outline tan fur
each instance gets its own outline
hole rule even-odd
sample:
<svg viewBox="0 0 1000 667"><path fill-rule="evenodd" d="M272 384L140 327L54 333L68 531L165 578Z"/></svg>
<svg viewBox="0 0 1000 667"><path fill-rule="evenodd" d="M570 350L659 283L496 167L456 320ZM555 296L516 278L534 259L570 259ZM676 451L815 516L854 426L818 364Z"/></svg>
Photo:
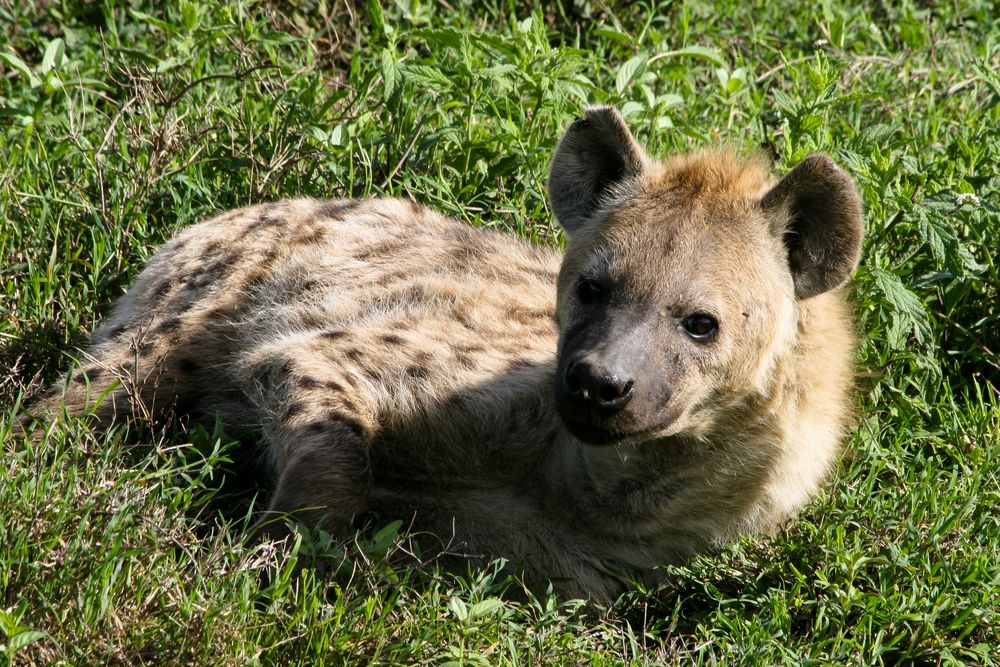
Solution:
<svg viewBox="0 0 1000 667"><path fill-rule="evenodd" d="M842 292L836 288L799 301L781 236L795 212L784 197L768 208L761 203L775 185L760 162L714 151L657 162L646 158L612 110L598 110L600 151L575 153L571 128L553 165L552 203L571 236L565 257L500 234L466 227L413 202L396 200L334 201L295 200L233 211L190 228L162 247L95 336L83 375L69 382L67 394L43 400L36 412L81 414L89 403L105 425L137 413L154 418L172 410L262 433L277 484L270 508L337 531L363 510L403 519L470 555L506 557L535 584L551 579L567 594L606 599L618 594L630 577L649 577L654 566L683 559L746 532L772 530L814 493L838 451L848 415L854 341ZM558 351L572 322L592 324L573 295L581 275L598 265L616 276L614 313L600 342L602 349L636 340L646 368L667 368L672 420L656 433L602 445L586 444L569 431L554 404ZM694 302L722 312L719 336L711 345L694 347L677 332L676 318ZM623 150L625 168L590 170L593 160L613 160ZM656 411L637 408L627 418L641 424ZM118 378L124 380L97 406L92 402Z"/></svg>

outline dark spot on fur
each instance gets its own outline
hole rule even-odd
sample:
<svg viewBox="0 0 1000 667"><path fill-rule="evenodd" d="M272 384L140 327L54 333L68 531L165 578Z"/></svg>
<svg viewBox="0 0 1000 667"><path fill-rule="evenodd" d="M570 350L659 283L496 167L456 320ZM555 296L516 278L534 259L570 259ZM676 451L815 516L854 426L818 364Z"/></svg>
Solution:
<svg viewBox="0 0 1000 667"><path fill-rule="evenodd" d="M109 338L116 338L121 335L125 331L126 327L123 325L118 325L111 328L106 331L106 336Z"/></svg>
<svg viewBox="0 0 1000 667"><path fill-rule="evenodd" d="M521 308L512 307L507 309L505 313L506 317L517 322L524 324L530 324L540 319L544 319L550 317L547 313L542 311L521 309Z"/></svg>
<svg viewBox="0 0 1000 667"><path fill-rule="evenodd" d="M342 412L334 410L330 412L328 416L328 420L333 423L339 423L345 426L356 436L360 438L364 436L364 428L359 422L348 415Z"/></svg>
<svg viewBox="0 0 1000 667"><path fill-rule="evenodd" d="M194 299L186 298L180 298L172 301L168 307L169 311L179 314L183 314L191 309L197 301Z"/></svg>
<svg viewBox="0 0 1000 667"><path fill-rule="evenodd" d="M454 244L449 248L448 263L452 268L461 269L468 269L481 265L484 260L485 252L484 248L479 245L470 237L463 237L461 242Z"/></svg>
<svg viewBox="0 0 1000 667"><path fill-rule="evenodd" d="M212 309L206 313L206 318L214 320L225 319L229 319L236 314L236 307L232 304L228 304L226 305L217 307Z"/></svg>
<svg viewBox="0 0 1000 667"><path fill-rule="evenodd" d="M332 341L334 340L338 340L347 336L347 332L342 330L331 330L322 333L318 336L321 338Z"/></svg>
<svg viewBox="0 0 1000 667"><path fill-rule="evenodd" d="M221 248L221 242L218 240L213 240L204 247L203 254L213 254Z"/></svg>
<svg viewBox="0 0 1000 667"><path fill-rule="evenodd" d="M305 408L303 404L299 402L294 402L288 406L285 412L285 420L290 419L297 415L302 413Z"/></svg>
<svg viewBox="0 0 1000 667"><path fill-rule="evenodd" d="M456 362L461 366L467 369L475 369L478 365L473 357L461 352L457 352L455 355Z"/></svg>
<svg viewBox="0 0 1000 667"><path fill-rule="evenodd" d="M84 370L86 374L90 381L94 381L98 379L103 375L104 369L100 367L91 367Z"/></svg>
<svg viewBox="0 0 1000 667"><path fill-rule="evenodd" d="M266 279L268 275L268 271L264 270L257 270L249 275L245 280L243 285L244 289L249 290L259 287Z"/></svg>
<svg viewBox="0 0 1000 667"><path fill-rule="evenodd" d="M304 245L308 245L316 242L322 239L325 235L324 231L320 228L307 228L305 229L300 229L292 240L293 243Z"/></svg>
<svg viewBox="0 0 1000 667"><path fill-rule="evenodd" d="M298 380L299 386L304 389L314 389L319 387L320 383L316 379L309 377L303 377Z"/></svg>
<svg viewBox="0 0 1000 667"><path fill-rule="evenodd" d="M334 429L338 426L346 427L352 434L360 438L364 436L364 428L359 422L348 415L340 411L334 410L329 413L325 419L312 422L307 426L307 430L312 433L320 433Z"/></svg>
<svg viewBox="0 0 1000 667"><path fill-rule="evenodd" d="M245 227L243 233L244 236L275 226L281 223L280 217L274 216L268 213L264 213L262 216Z"/></svg>
<svg viewBox="0 0 1000 667"><path fill-rule="evenodd" d="M357 210L360 206L362 202L355 200L346 200L344 201L334 201L326 202L319 207L317 211L317 217L331 219L341 219L348 214Z"/></svg>
<svg viewBox="0 0 1000 667"><path fill-rule="evenodd" d="M359 362L364 356L362 351L356 348L351 348L345 352L346 357L352 361Z"/></svg>
<svg viewBox="0 0 1000 667"><path fill-rule="evenodd" d="M471 321L466 312L459 310L455 311L455 319L466 329L470 331L477 331L476 325Z"/></svg>
<svg viewBox="0 0 1000 667"><path fill-rule="evenodd" d="M353 258L359 261L366 261L388 255L400 249L402 245L402 239L395 238L375 243L364 248L353 255Z"/></svg>
<svg viewBox="0 0 1000 667"><path fill-rule="evenodd" d="M412 365L407 367L405 371L406 375L414 379L427 379L430 374L427 368L419 365Z"/></svg>
<svg viewBox="0 0 1000 667"><path fill-rule="evenodd" d="M172 285L172 281L168 279L165 279L155 286L153 290L154 295L158 297L162 297L169 293L171 289Z"/></svg>
<svg viewBox="0 0 1000 667"><path fill-rule="evenodd" d="M486 348L480 344L463 344L455 346L455 350L462 352L469 353L476 353L485 351Z"/></svg>
<svg viewBox="0 0 1000 667"><path fill-rule="evenodd" d="M447 239L463 245L483 239L483 234L478 232L474 232L471 227L465 226L458 225L449 227L443 236Z"/></svg>
<svg viewBox="0 0 1000 667"><path fill-rule="evenodd" d="M516 286L523 284L524 280L520 274L516 274L509 271L498 270L493 272L493 275L501 282L507 285Z"/></svg>
<svg viewBox="0 0 1000 667"><path fill-rule="evenodd" d="M409 273L404 271L390 271L388 272L380 273L379 277L376 280L376 284L382 287L387 287L404 280L409 277Z"/></svg>
<svg viewBox="0 0 1000 667"><path fill-rule="evenodd" d="M158 325L155 329L155 333L159 334L172 332L178 329L182 324L181 318L173 317L165 320Z"/></svg>
<svg viewBox="0 0 1000 667"><path fill-rule="evenodd" d="M343 392L344 390L342 386L338 383L332 380L328 380L323 383L323 387L332 391L339 392Z"/></svg>
<svg viewBox="0 0 1000 667"><path fill-rule="evenodd" d="M381 336L381 340L386 343L392 345L399 345L403 343L403 339L399 336L394 334L384 334Z"/></svg>

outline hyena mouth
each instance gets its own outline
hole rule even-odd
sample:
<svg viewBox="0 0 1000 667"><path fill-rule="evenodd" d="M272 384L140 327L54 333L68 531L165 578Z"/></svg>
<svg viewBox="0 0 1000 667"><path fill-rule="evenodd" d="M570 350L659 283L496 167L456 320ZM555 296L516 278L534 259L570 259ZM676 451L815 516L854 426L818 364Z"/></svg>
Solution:
<svg viewBox="0 0 1000 667"><path fill-rule="evenodd" d="M616 427L612 424L581 420L565 414L561 414L562 421L572 435L587 444L595 446L613 446L625 444L639 445L647 441L652 440L669 428L676 418L672 417L667 422L658 424L652 427L635 429Z"/></svg>

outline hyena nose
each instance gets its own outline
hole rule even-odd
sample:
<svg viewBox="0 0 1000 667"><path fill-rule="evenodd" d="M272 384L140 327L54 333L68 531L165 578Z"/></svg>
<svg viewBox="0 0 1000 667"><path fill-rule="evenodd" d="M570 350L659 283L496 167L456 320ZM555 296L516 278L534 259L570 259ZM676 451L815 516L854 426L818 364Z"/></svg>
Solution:
<svg viewBox="0 0 1000 667"><path fill-rule="evenodd" d="M565 390L569 396L586 401L606 413L616 412L624 407L633 397L634 381L619 369L610 368L580 360L575 360L570 363L566 371L564 381Z"/></svg>

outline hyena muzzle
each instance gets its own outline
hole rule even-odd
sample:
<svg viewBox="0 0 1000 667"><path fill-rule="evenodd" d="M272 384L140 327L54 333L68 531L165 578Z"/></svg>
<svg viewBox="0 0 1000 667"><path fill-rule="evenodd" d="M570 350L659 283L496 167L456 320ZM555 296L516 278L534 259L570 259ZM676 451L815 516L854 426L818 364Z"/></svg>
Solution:
<svg viewBox="0 0 1000 667"><path fill-rule="evenodd" d="M531 582L555 581L564 593L607 600L653 569L747 533L772 530L814 493L837 453L849 417L854 339L842 286L859 259L863 229L860 202L851 179L826 156L811 155L776 183L761 161L715 150L657 161L647 157L614 109L595 108L568 128L554 155L549 183L552 210L569 238L564 255L490 231L470 228L408 200L290 201L235 210L189 228L162 246L96 333L80 374L63 382L65 390L34 405L40 417L89 412L103 426L137 415L155 419L175 413L260 433L276 483L262 527L280 535L289 517L333 531L343 530L359 513L374 511L384 520L398 518L472 556L504 557Z"/></svg>

